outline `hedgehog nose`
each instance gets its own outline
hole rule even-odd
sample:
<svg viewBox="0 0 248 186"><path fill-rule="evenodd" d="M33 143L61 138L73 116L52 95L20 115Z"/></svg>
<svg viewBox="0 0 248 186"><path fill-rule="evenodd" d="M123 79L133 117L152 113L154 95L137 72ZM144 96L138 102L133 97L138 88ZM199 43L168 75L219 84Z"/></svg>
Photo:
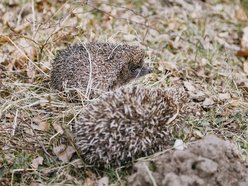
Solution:
<svg viewBox="0 0 248 186"><path fill-rule="evenodd" d="M153 69L149 67L146 67L147 73L148 74L153 72Z"/></svg>
<svg viewBox="0 0 248 186"><path fill-rule="evenodd" d="M153 69L149 67L142 67L140 72L142 76L153 72Z"/></svg>

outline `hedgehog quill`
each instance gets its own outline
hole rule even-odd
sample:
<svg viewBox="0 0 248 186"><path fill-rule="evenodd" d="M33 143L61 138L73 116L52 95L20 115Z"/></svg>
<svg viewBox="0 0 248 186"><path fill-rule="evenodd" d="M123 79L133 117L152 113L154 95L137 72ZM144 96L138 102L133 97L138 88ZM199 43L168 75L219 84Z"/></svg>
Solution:
<svg viewBox="0 0 248 186"><path fill-rule="evenodd" d="M187 97L185 91L178 89L170 89L148 88L133 86L135 87L122 87L114 91L108 93L101 96L91 104L87 105L80 114L79 118L74 125L76 145L81 153L85 162L101 167L119 166L130 162L140 157L146 156L162 150L170 144L171 140L170 129L172 128L174 120Z"/></svg>
<svg viewBox="0 0 248 186"><path fill-rule="evenodd" d="M55 89L62 91L66 88L79 88L89 97L97 97L102 93L111 90L120 86L139 76L141 76L151 72L150 68L144 66L145 51L137 46L132 46L124 44L123 45L110 43L90 42L86 43L74 44L65 49L59 51L56 56L52 64L51 77L51 86Z"/></svg>

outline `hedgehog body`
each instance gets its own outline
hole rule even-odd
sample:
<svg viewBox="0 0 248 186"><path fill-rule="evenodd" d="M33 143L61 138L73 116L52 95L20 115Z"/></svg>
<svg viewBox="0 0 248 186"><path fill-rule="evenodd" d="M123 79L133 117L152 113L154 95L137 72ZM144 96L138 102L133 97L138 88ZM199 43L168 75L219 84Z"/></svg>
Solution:
<svg viewBox="0 0 248 186"><path fill-rule="evenodd" d="M58 52L52 64L51 79L51 83L52 87L61 91L67 88L80 88L85 93L93 92L91 94L97 95L110 90L126 83L130 80L140 75L144 75L150 72L150 69L143 67L143 60L145 56L145 51L136 46L122 45L108 43L91 42L87 43L83 43L71 45L71 46Z"/></svg>
<svg viewBox="0 0 248 186"><path fill-rule="evenodd" d="M173 120L178 113L182 105L185 96L185 92L181 90L168 89L164 90L160 89L153 89L138 87L121 87L121 88L103 95L93 102L84 108L75 124L75 136L76 144L81 153L84 161L101 167L118 166L125 164L138 158L149 155L162 150L171 143L170 134L170 126L172 126Z"/></svg>

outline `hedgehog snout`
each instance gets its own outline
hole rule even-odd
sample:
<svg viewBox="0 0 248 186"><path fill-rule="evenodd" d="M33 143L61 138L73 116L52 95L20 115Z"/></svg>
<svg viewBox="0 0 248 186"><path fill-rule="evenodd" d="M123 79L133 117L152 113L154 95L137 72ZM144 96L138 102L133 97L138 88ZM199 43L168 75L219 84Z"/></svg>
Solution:
<svg viewBox="0 0 248 186"><path fill-rule="evenodd" d="M136 70L132 71L132 77L138 78L139 77L149 74L153 72L153 71L154 70L149 67L143 66L143 67L135 69Z"/></svg>

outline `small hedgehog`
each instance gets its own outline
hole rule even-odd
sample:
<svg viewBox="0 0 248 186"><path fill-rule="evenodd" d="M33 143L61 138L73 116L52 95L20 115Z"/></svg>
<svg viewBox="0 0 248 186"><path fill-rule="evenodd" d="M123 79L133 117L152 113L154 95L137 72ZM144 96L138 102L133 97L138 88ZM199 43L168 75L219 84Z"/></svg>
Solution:
<svg viewBox="0 0 248 186"><path fill-rule="evenodd" d="M71 46L58 52L52 64L51 79L51 86L56 89L62 91L65 87L70 88L81 88L86 95L96 96L104 92L111 90L124 84L133 78L144 75L152 71L148 68L144 67L143 60L145 56L145 51L136 46L123 45L108 43L90 42L88 43L83 43L71 45Z"/></svg>
<svg viewBox="0 0 248 186"><path fill-rule="evenodd" d="M181 89L174 89L172 88L164 90L156 88L156 89L135 86L133 87L122 87L114 91L102 95L92 103L84 107L83 111L80 113L78 121L75 122L74 130L76 145L81 153L84 160L89 163L100 167L119 166L127 163L140 157L149 155L162 150L172 142L170 138L171 127L181 108L186 97L186 93Z"/></svg>

